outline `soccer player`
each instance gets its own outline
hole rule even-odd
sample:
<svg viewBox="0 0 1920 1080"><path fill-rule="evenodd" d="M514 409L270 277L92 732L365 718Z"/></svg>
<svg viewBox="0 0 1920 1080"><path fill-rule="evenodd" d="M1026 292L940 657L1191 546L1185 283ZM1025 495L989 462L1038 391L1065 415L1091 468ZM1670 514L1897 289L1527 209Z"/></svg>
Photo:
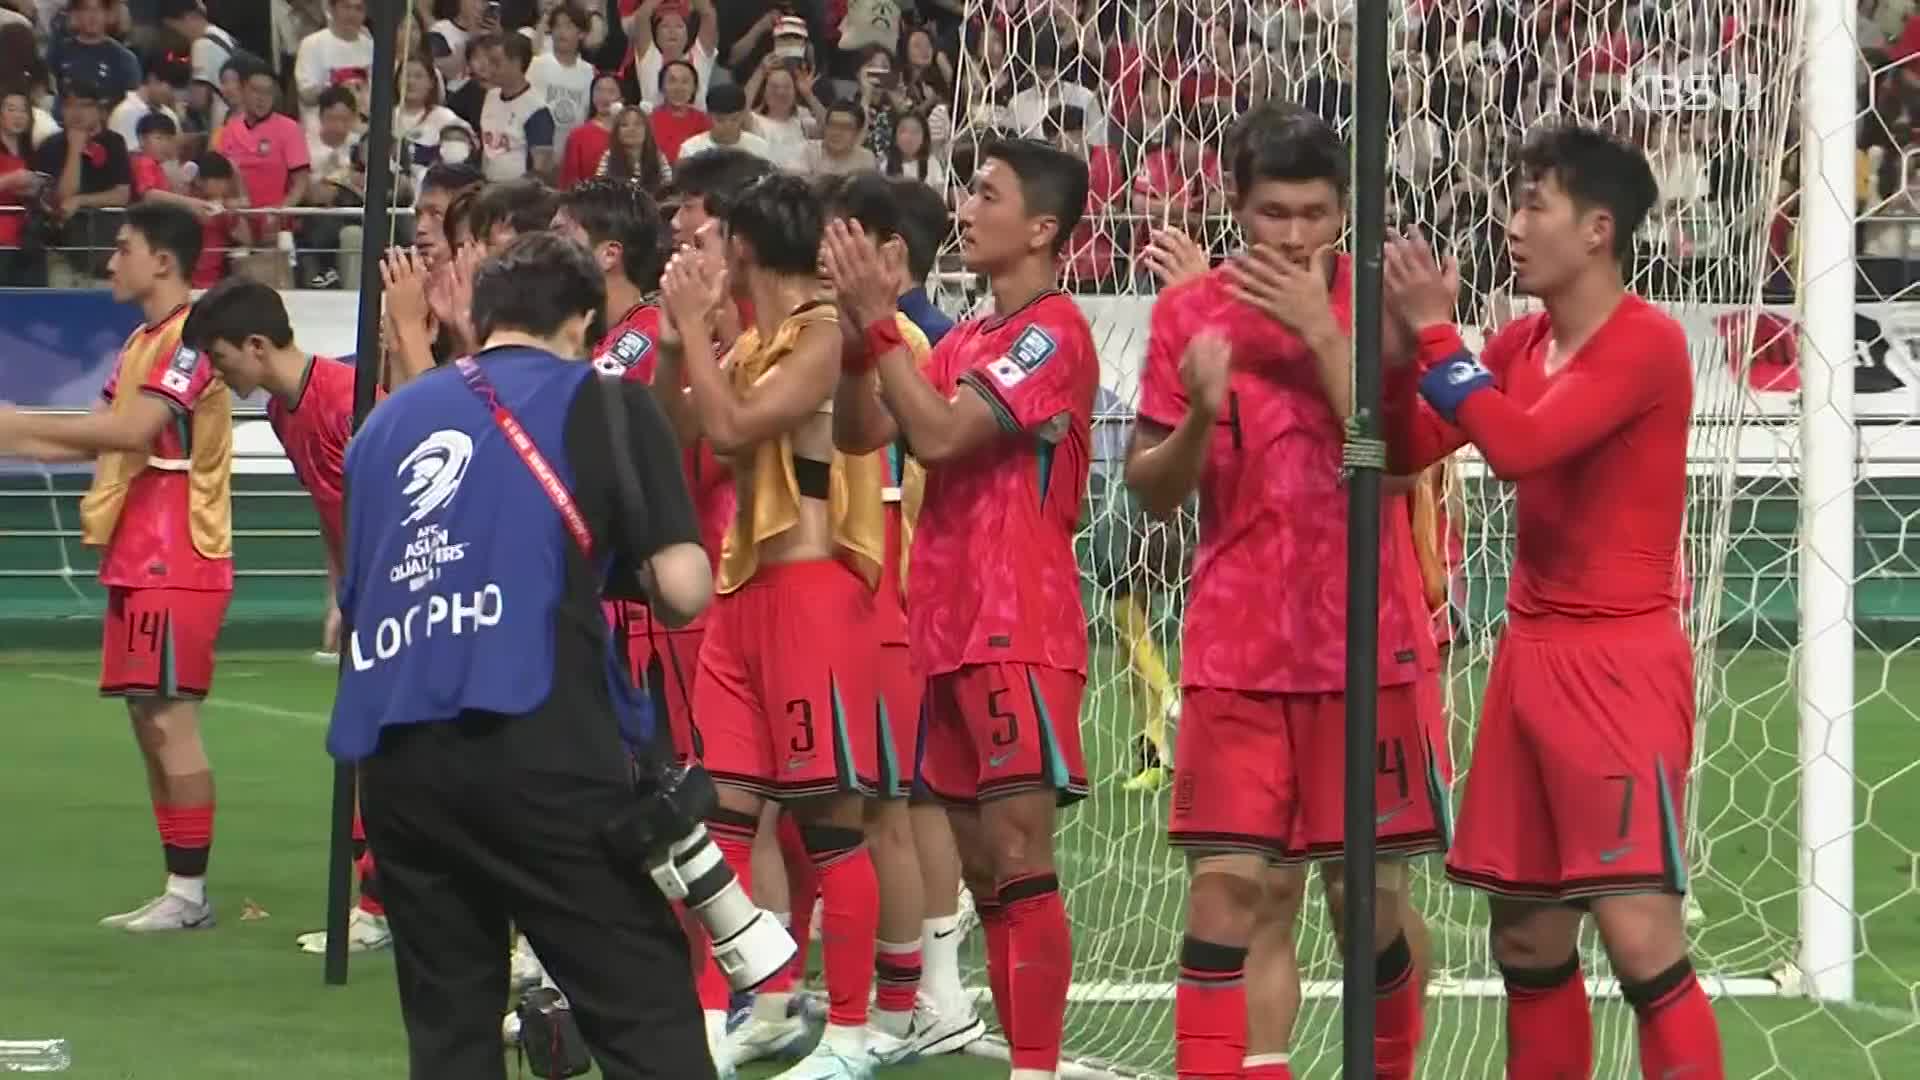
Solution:
<svg viewBox="0 0 1920 1080"><path fill-rule="evenodd" d="M94 479L81 505L82 536L87 545L103 549L99 574L107 595L100 688L102 695L124 698L143 759L168 875L162 894L132 911L102 919L102 924L134 932L204 929L214 925L214 909L205 889L215 810L214 777L199 727L199 703L210 690L215 667L215 642L232 593L230 473L232 453L232 397L204 355L181 341L189 309L191 272L200 253L202 228L190 212L164 203L130 207L108 266L115 299L139 305L144 322L125 343L100 405L84 416L29 415L0 405L0 455L95 463Z"/></svg>
<svg viewBox="0 0 1920 1080"><path fill-rule="evenodd" d="M829 411L840 370L841 336L833 306L817 299L823 211L813 189L796 177L772 176L755 181L725 206L725 263L696 248L674 256L662 285L669 321L667 352L675 352L688 386L687 395L663 395L681 435L703 437L732 468L740 498L726 538L714 605L693 688L703 763L720 788L720 803L707 825L739 877L750 882L752 841L765 800L777 802L797 818L804 846L818 877L829 1013L825 1032L809 1056L781 1075L785 1080L840 1080L871 1075L865 1042L879 905L874 868L863 832L862 796L876 791L876 590L884 570L883 463L879 455L836 453ZM715 357L713 322L728 288L751 304L756 320L720 361Z"/></svg>
<svg viewBox="0 0 1920 1080"><path fill-rule="evenodd" d="M1725 1075L1715 1015L1689 961L1682 904L1686 883L1682 818L1695 724L1692 652L1679 611L1677 563L1687 496L1686 456L1693 381L1686 337L1675 320L1625 289L1623 265L1658 189L1643 152L1594 129L1555 125L1533 133L1519 155L1523 187L1507 232L1518 289L1541 299L1545 311L1512 321L1473 357L1452 324L1458 277L1415 240L1389 245L1384 278L1393 310L1418 337L1421 368L1390 382L1387 415L1395 472L1412 471L1470 440L1496 476L1516 486L1516 545L1507 602L1508 623L1494 660L1448 871L1450 878L1489 894L1492 950L1508 990L1508 1076L1586 1076L1593 1066L1589 1003L1576 947L1582 919L1591 912L1624 996L1636 1014L1642 1075L1716 1080Z"/></svg>
<svg viewBox="0 0 1920 1080"><path fill-rule="evenodd" d="M518 236L549 229L557 206L557 194L538 180L530 178L490 184L478 190L470 210L469 224L473 240L482 246L488 256L498 255Z"/></svg>
<svg viewBox="0 0 1920 1080"><path fill-rule="evenodd" d="M298 348L283 300L276 290L250 279L234 277L217 284L196 303L182 330L184 341L209 359L226 384L242 396L265 390L269 422L318 515L328 568L327 641L337 642L340 616L336 600L345 532L343 517L343 464L352 429L355 370L350 362L317 356ZM356 814L353 834L361 897L348 922L349 951L360 952L388 947L391 938L362 824ZM324 953L326 931L303 934L296 940L304 952Z"/></svg>
<svg viewBox="0 0 1920 1080"><path fill-rule="evenodd" d="M416 216L414 243L422 257L426 259L430 270L437 272L452 261L456 249L447 236L444 227L448 210L455 200L476 190L484 184L484 177L472 166L441 163L431 167L424 176L415 206Z"/></svg>
<svg viewBox="0 0 1920 1080"><path fill-rule="evenodd" d="M909 638L915 665L928 676L919 780L947 804L964 870L986 932L989 975L998 1014L1009 1039L1013 1080L1042 1080L1057 1069L1072 965L1070 931L1052 856L1056 812L1089 792L1078 729L1088 649L1072 537L1088 479L1091 414L1100 373L1090 328L1075 303L1056 289L1056 263L1083 211L1088 180L1085 163L1033 139L994 139L984 144L971 195L959 211L962 255L969 269L991 279L995 314L963 324L944 338L922 370L893 320L901 285L853 224L830 228L826 261L842 307L856 320L863 349L853 352L834 405L837 440L846 450L873 450L903 437L929 476L910 551Z"/></svg>
<svg viewBox="0 0 1920 1080"><path fill-rule="evenodd" d="M1200 525L1182 647L1183 699L1168 836L1189 860L1188 904L1175 1006L1176 1070L1181 1077L1288 1078L1287 1055L1301 996L1294 933L1309 860L1338 860L1343 853L1346 491L1339 480L1343 421L1350 412L1351 261L1330 254L1343 229L1348 157L1337 135L1319 117L1291 105L1269 101L1243 118L1229 145L1237 218L1253 249L1163 293L1154 306L1127 480L1149 512L1165 517L1199 490ZM1418 651L1426 614L1415 610L1413 550L1402 496L1392 496L1381 549L1378 825L1379 866L1377 1048L1379 1077L1410 1078L1421 1031L1419 982L1406 929L1408 874L1399 857L1443 848L1445 791L1428 782L1438 760L1430 739L1433 671ZM1325 861L1323 873L1337 928L1344 896L1339 864Z"/></svg>

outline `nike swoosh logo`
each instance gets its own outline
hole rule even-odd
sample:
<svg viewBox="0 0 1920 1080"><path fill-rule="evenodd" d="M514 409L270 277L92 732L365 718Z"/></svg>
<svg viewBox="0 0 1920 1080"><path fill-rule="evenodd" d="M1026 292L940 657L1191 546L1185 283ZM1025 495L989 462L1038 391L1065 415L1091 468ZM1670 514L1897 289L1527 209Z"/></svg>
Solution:
<svg viewBox="0 0 1920 1080"><path fill-rule="evenodd" d="M933 936L937 940L943 940L959 932L957 928L943 932L935 932Z"/></svg>
<svg viewBox="0 0 1920 1080"><path fill-rule="evenodd" d="M989 761L989 765L993 768L998 768L1002 766L1014 756L1014 751L1009 751L999 755L990 756Z"/></svg>
<svg viewBox="0 0 1920 1080"><path fill-rule="evenodd" d="M1633 845L1630 844L1599 852L1599 861L1604 864L1612 864L1633 850Z"/></svg>

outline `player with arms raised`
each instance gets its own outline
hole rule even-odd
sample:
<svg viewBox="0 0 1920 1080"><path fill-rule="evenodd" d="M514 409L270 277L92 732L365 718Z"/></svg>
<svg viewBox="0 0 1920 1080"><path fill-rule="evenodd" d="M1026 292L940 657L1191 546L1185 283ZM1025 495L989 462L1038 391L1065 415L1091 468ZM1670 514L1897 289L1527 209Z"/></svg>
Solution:
<svg viewBox="0 0 1920 1080"><path fill-rule="evenodd" d="M1056 809L1088 793L1078 728L1088 649L1072 538L1089 477L1091 416L1100 372L1089 325L1071 298L1056 289L1056 263L1084 209L1088 181L1085 163L1036 140L998 139L984 143L971 194L959 211L962 254L968 268L991 279L995 314L960 325L940 341L923 370L916 366L895 322L899 285L854 223L836 222L829 230L825 261L840 304L858 322L861 347L850 347L835 407L836 438L844 449L871 451L902 437L928 471L925 495L910 549L909 638L915 665L928 676L920 780L948 805L963 867L986 932L992 996L1010 1045L1013 1080L1049 1079L1058 1065L1072 961L1069 927L1052 857Z"/></svg>
<svg viewBox="0 0 1920 1080"><path fill-rule="evenodd" d="M1687 499L1686 461L1693 381L1685 333L1673 319L1625 289L1623 264L1658 188L1642 152L1593 129L1566 126L1539 130L1520 152L1523 191L1507 231L1518 288L1543 300L1545 312L1515 320L1472 356L1451 321L1458 279L1416 241L1389 245L1384 275L1392 308L1418 336L1422 369L1391 380L1387 412L1395 472L1417 469L1470 440L1497 477L1516 486L1516 550L1507 599L1508 622L1489 677L1448 876L1489 895L1492 950L1508 989L1508 1076L1588 1076L1593 1054L1589 1005L1577 950L1581 919L1591 912L1624 996L1636 1013L1643 1076L1717 1080L1725 1075L1715 1016L1688 958L1682 903L1686 880L1681 816L1696 724L1692 653L1679 611L1676 570Z"/></svg>
<svg viewBox="0 0 1920 1080"><path fill-rule="evenodd" d="M1186 614L1182 662L1183 701L1169 833L1189 858L1190 884L1175 1015L1179 1077L1290 1077L1287 1054L1301 998L1294 935L1309 859L1337 860L1343 852L1347 492L1340 481L1342 422L1351 412L1351 261L1330 251L1343 229L1348 157L1337 135L1317 115L1271 101L1242 119L1229 148L1240 224L1254 248L1165 292L1154 305L1127 480L1150 513L1169 516L1198 488L1200 532ZM1379 1077L1410 1078L1421 1030L1420 985L1409 935L1419 938L1403 857L1444 847L1444 786L1429 782L1445 754L1429 736L1437 730L1433 664L1422 663L1425 617L1411 588L1413 549L1402 495L1392 495L1381 545L1378 830L1379 851L1377 1055ZM1323 863L1335 925L1340 925L1341 867Z"/></svg>
<svg viewBox="0 0 1920 1080"><path fill-rule="evenodd" d="M230 474L232 453L232 397L205 356L180 340L189 309L191 273L200 253L202 231L192 214L174 205L148 203L128 210L108 270L116 300L138 304L145 322L127 341L97 408L84 416L28 415L0 405L0 454L52 461L96 461L93 482L80 507L83 540L103 551L98 575L107 592L100 693L124 698L142 754L168 873L164 893L138 909L103 920L103 925L139 932L210 928L215 914L204 887L215 817L212 769L199 732L199 703L210 689L215 667L215 644L232 591Z"/></svg>
<svg viewBox="0 0 1920 1080"><path fill-rule="evenodd" d="M184 341L208 358L228 386L242 396L265 390L269 422L318 515L328 565L329 601L325 636L329 651L337 646L340 616L334 601L344 541L343 498L343 462L352 431L355 370L351 363L315 355L298 348L283 300L275 289L247 278L233 276L217 284L196 303L183 328ZM356 814L353 834L361 895L348 924L350 952L387 948L391 939L361 821ZM300 935L297 942L305 952L325 953L325 930Z"/></svg>

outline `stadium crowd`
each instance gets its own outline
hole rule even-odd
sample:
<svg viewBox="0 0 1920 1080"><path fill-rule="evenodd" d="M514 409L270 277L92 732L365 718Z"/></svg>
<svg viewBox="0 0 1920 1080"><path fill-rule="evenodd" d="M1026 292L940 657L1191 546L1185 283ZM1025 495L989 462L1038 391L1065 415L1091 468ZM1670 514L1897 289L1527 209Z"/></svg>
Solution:
<svg viewBox="0 0 1920 1080"><path fill-rule="evenodd" d="M1083 289L1124 288L1145 276L1137 262L1154 226L1175 226L1220 254L1231 228L1218 152L1228 120L1271 94L1295 98L1343 128L1353 111L1351 0L1190 0L1158 5L1125 0L785 0L770 5L714 0L420 0L403 21L394 144L401 205L411 206L431 165L473 163L490 182L533 176L562 191L593 175L635 176L662 195L680 158L710 146L737 146L812 177L873 170L926 182L950 200L967 179L978 135L993 129L1047 136L1090 162L1090 206L1068 257L1069 278ZM148 199L185 204L208 229L197 286L238 270L279 286L344 287L358 280L354 216L363 196L372 38L362 0L0 0L0 284L84 285L99 278L121 207ZM1793 233L1794 154L1780 177L1765 176L1744 150L1795 93L1771 78L1787 50L1786 5L1626 0L1400 0L1392 84L1394 215L1460 252L1471 291L1483 296L1511 274L1499 255L1520 133L1548 113L1606 120L1649 153L1662 193L1641 242L1642 255L1700 263L1764 243L1777 261L1789 257ZM1899 0L1860 0L1862 252L1905 262L1920 231L1920 176L1909 166L1920 103L1920 16Z"/></svg>

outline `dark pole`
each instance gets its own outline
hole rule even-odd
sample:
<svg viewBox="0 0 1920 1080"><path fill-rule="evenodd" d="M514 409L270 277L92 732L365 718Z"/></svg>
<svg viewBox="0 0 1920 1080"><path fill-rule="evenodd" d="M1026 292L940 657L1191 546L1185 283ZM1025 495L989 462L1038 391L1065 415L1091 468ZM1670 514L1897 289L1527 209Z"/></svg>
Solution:
<svg viewBox="0 0 1920 1080"><path fill-rule="evenodd" d="M398 28L409 0L372 0L368 8L375 51L368 108L369 130L365 141L367 176L363 222L361 278L359 296L353 426L357 431L374 405L382 369L380 256L388 246L393 188L391 145L395 95ZM348 974L347 928L352 872L352 823L355 806L355 767L337 763L334 772L328 876L327 944L324 979L328 985L345 985Z"/></svg>
<svg viewBox="0 0 1920 1080"><path fill-rule="evenodd" d="M1346 706L1345 933L1343 1021L1343 1076L1362 1080L1375 1075L1375 774L1381 490L1385 454L1381 439L1381 329L1388 92L1388 0L1359 0L1356 13L1353 227L1354 394L1346 457L1350 489L1348 565Z"/></svg>

